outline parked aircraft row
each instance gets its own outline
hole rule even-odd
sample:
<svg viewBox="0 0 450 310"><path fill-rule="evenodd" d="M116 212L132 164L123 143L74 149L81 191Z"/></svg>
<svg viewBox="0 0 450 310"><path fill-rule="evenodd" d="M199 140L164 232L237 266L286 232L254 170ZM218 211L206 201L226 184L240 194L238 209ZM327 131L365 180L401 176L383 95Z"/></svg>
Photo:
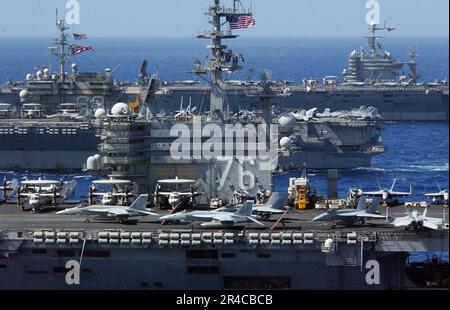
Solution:
<svg viewBox="0 0 450 310"><path fill-rule="evenodd" d="M253 223L265 228L263 221L267 221L274 215L281 215L281 218L291 210L286 205L286 195L279 193L273 193L267 204L257 205L252 201L228 207L224 207L214 210L190 211L186 210L177 213L161 216L146 208L149 195L142 195L129 207L124 206L98 205L84 207L80 206L56 213L60 215L73 215L86 217L87 223L90 219L99 220L113 220L122 223L148 216L155 216L164 224L186 224L199 223L202 228L228 228ZM386 215L381 214L378 209L380 205L378 199L373 200L371 206L367 207L365 198L360 198L357 209L330 210L314 218L312 222L332 222L334 227L341 225L349 227L356 225L365 225L367 221L378 220L384 220L392 226L416 229L425 228L435 230L444 223L442 219L427 217L426 209L421 215L420 211L407 209L407 216L393 219Z"/></svg>
<svg viewBox="0 0 450 310"><path fill-rule="evenodd" d="M349 189L348 198L349 201L357 199L362 196L374 198L378 198L387 206L394 206L399 204L399 199L404 198L410 197L414 194L412 185L410 185L410 191L406 192L398 191L394 190L396 183L397 179L394 179L392 186L389 188L382 188L378 180L379 191L365 191L361 189L355 188ZM449 202L449 189L442 189L438 183L439 192L433 193L426 193L425 197L432 199L433 204L443 204L448 206Z"/></svg>

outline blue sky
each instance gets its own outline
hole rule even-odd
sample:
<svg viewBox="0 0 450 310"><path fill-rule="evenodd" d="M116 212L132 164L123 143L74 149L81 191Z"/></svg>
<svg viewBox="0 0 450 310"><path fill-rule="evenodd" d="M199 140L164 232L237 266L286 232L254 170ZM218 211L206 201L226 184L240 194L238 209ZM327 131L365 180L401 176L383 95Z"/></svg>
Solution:
<svg viewBox="0 0 450 310"><path fill-rule="evenodd" d="M213 0L78 0L81 7L81 24L75 27L75 31L87 33L93 36L120 37L189 37L208 26L207 18L200 13ZM367 0L252 0L252 6L258 26L245 32L246 37L357 37L366 33L365 17L366 13L365 5ZM449 0L378 0L381 5L381 19L396 27L397 31L392 36L449 36ZM65 0L1 0L0 13L0 37L49 36L55 33L54 22L55 8L59 7L62 17L65 13ZM245 3L250 3L250 0L241 0Z"/></svg>

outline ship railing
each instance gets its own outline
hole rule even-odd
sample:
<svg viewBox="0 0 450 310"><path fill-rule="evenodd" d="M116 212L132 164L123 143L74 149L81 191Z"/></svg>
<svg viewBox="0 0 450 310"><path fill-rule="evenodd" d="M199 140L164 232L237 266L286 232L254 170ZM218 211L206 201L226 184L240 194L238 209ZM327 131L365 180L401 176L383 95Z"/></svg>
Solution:
<svg viewBox="0 0 450 310"><path fill-rule="evenodd" d="M145 149L145 145L144 143L140 143L138 144L131 144L133 145L125 144L121 144L123 145L117 144L113 145L109 144L105 145L104 144L99 147L100 152L113 152L115 151L120 152L124 152L135 151L133 152L140 151L144 151Z"/></svg>
<svg viewBox="0 0 450 310"><path fill-rule="evenodd" d="M216 13L222 15L231 15L229 16L236 15L248 15L252 14L251 10L250 9L238 8L228 8L224 6L220 6L216 7L215 6L211 6L211 7L204 9L203 8L203 13L206 15L214 16Z"/></svg>
<svg viewBox="0 0 450 310"><path fill-rule="evenodd" d="M64 122L60 123L44 122L35 121L32 121L28 122L19 122L21 123L14 122L16 123L8 122L0 122L0 127L3 128L8 127L17 129L22 128L33 128L54 129L52 128L59 129L78 129L87 130L91 128L91 125L88 123L72 123Z"/></svg>
<svg viewBox="0 0 450 310"><path fill-rule="evenodd" d="M133 157L129 157L125 156L127 157L102 157L100 160L102 165L131 165L143 163L145 160L145 158L141 156Z"/></svg>
<svg viewBox="0 0 450 310"><path fill-rule="evenodd" d="M135 138L142 137L143 135L143 133L139 131L117 131L111 132L113 131L108 131L103 135L107 138Z"/></svg>
<svg viewBox="0 0 450 310"><path fill-rule="evenodd" d="M407 85L409 86L398 85L390 87L374 86L347 86L343 85L331 86L320 85L320 86L311 87L309 88L305 86L297 86L288 88L292 91L301 91L305 92L314 91L336 91L359 92L381 92L379 91L388 92L397 92L397 93L413 91L419 92L420 91L427 92L425 91L436 92L440 92L445 91L445 88L442 88L434 86L415 86Z"/></svg>
<svg viewBox="0 0 450 310"><path fill-rule="evenodd" d="M212 36L221 37L233 37L235 36L231 30L212 31L210 31L206 30L208 31L203 31L198 34L199 37L208 37Z"/></svg>
<svg viewBox="0 0 450 310"><path fill-rule="evenodd" d="M320 242L324 242L328 239L332 239L336 241L336 242L343 243L347 242L348 238L348 232L336 232L332 233L326 232L321 232L319 233L315 233L314 236L315 241ZM366 232L358 232L356 235L356 240L360 241L369 242L376 242L377 238L377 233L368 231Z"/></svg>

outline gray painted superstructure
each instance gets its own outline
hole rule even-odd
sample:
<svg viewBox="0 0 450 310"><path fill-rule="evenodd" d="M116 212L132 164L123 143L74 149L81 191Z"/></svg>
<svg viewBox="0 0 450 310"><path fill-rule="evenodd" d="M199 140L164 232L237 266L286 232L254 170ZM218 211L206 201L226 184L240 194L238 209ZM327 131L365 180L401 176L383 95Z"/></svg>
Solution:
<svg viewBox="0 0 450 310"><path fill-rule="evenodd" d="M79 126L78 122L65 122L54 120L49 125L47 120L35 120L24 125L22 119L11 119L0 122L0 169L80 169L88 156L98 153L97 146L101 141L95 130L85 131L79 130L68 139L64 134L71 127ZM370 165L372 157L383 152L375 150L378 124L374 121L364 121L356 122L350 119L334 119L298 123L298 141L302 151L280 160L280 167L293 167L302 166L305 162L311 169L344 168L353 168ZM58 103L71 102L90 108L92 114L97 107L104 107L108 112L111 105L121 100L119 88L114 84L110 69L103 73L88 73L78 72L77 66L72 66L72 73L64 73L65 57L71 56L64 51L67 44L64 22L58 21L57 25L60 30L60 37L57 41L61 50L58 55L61 60L60 74L51 74L44 69L35 75L27 76L27 89L22 91L20 99L23 103L36 102L42 104L44 114L54 113ZM221 44L223 39L233 39L237 37L230 30L213 30L201 33L198 37L211 39L212 44L208 45L212 56L210 63L197 65L194 69L195 74L211 74L214 88L218 88L212 96L208 92L208 104L201 109L196 100L192 101L192 109L197 106L199 115L204 115L213 98L213 110L219 108L218 118L228 118L239 106L243 99L254 101L252 108L259 110L265 105L270 110L270 104L264 99L265 86L272 93L268 98L275 104L281 100L278 96L290 98L283 89L269 81L259 83L257 87L245 88L245 94L235 97L236 92L225 83L223 71L235 71L240 69L239 56ZM170 141L161 137L168 137L170 126L166 120L166 126L151 124L152 129L146 129L144 136L152 136L155 140L147 139L143 145L150 153L144 160L163 163L165 159L159 155L161 145L165 145L165 152L170 146ZM174 98L170 103L159 101L160 89L153 98L150 108L154 114L158 114L163 107L169 116L178 109L182 96ZM242 16L249 15L248 11L242 10L222 12L219 8L217 12L223 19L235 14ZM140 86L133 90L133 96L148 97ZM175 178L177 170L169 175ZM216 13L210 10L206 14ZM39 132L39 136L35 136L34 132ZM102 149L103 154L108 150ZM80 151L75 154L74 149Z"/></svg>

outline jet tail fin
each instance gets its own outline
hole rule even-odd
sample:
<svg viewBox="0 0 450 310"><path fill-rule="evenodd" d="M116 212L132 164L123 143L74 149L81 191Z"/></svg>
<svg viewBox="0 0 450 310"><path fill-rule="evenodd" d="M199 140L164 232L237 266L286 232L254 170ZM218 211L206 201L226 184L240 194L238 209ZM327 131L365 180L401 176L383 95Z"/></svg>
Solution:
<svg viewBox="0 0 450 310"><path fill-rule="evenodd" d="M391 191L393 191L394 190L397 179L395 179L394 178L393 183L391 187Z"/></svg>
<svg viewBox="0 0 450 310"><path fill-rule="evenodd" d="M274 208L272 209L284 210L284 209L287 204L288 195L284 193L278 192L273 192L266 204L269 207Z"/></svg>
<svg viewBox="0 0 450 310"><path fill-rule="evenodd" d="M139 210L146 210L146 208L148 201L148 194L144 194L146 195L140 195L133 203L130 207L130 209Z"/></svg>
<svg viewBox="0 0 450 310"><path fill-rule="evenodd" d="M73 181L68 182L62 187L60 195L65 198L65 199L69 197L74 191L77 185L77 181L75 180L71 180Z"/></svg>
<svg viewBox="0 0 450 310"><path fill-rule="evenodd" d="M357 210L366 210L366 202L364 197L360 197L357 208Z"/></svg>
<svg viewBox="0 0 450 310"><path fill-rule="evenodd" d="M236 213L238 215L246 216L250 216L252 215L252 211L254 203L253 201L247 201L242 205Z"/></svg>

